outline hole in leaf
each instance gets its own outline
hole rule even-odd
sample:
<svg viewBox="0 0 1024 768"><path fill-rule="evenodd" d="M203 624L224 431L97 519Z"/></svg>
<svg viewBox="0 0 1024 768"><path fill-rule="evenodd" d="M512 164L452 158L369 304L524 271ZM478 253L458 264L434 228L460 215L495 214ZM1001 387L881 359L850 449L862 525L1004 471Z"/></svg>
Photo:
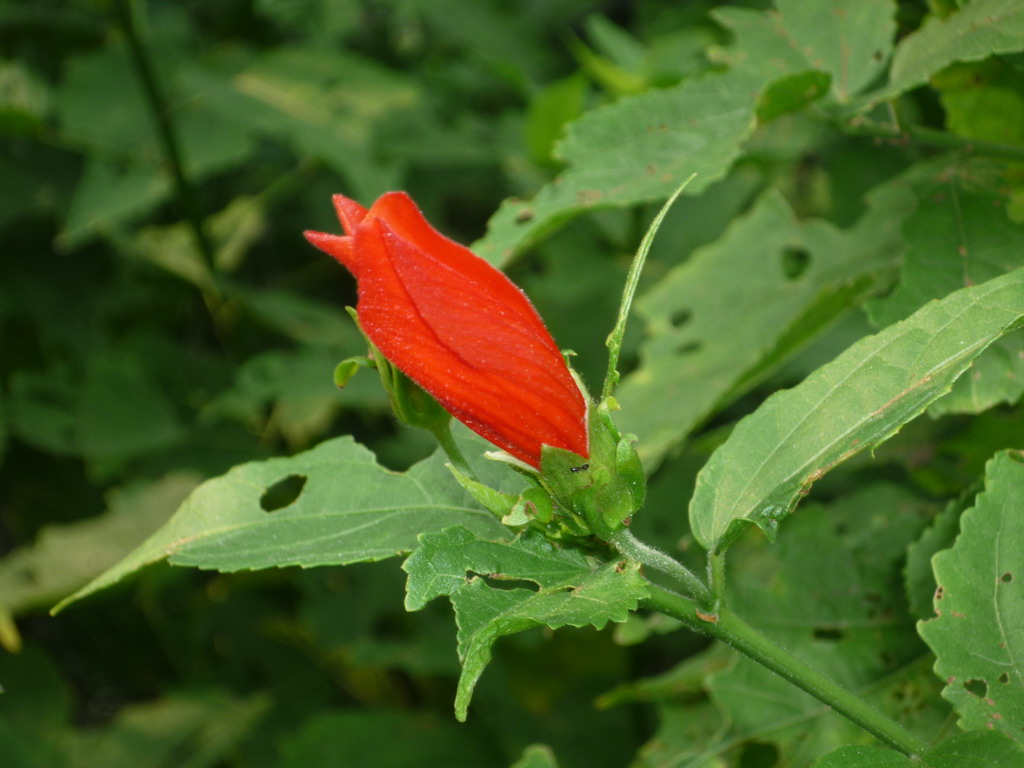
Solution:
<svg viewBox="0 0 1024 768"><path fill-rule="evenodd" d="M1013 576L1011 572L1005 572L1000 578L1001 583L1009 583L1013 580Z"/></svg>
<svg viewBox="0 0 1024 768"><path fill-rule="evenodd" d="M999 676L998 680L1000 683L1005 684L1009 683L1010 679L1008 673L1004 672Z"/></svg>
<svg viewBox="0 0 1024 768"><path fill-rule="evenodd" d="M739 768L773 768L779 764L780 756L778 750L774 745L758 742L749 742L744 748L738 764Z"/></svg>
<svg viewBox="0 0 1024 768"><path fill-rule="evenodd" d="M684 355L693 354L701 348L702 344L698 341L692 341L679 345L676 349L676 353L679 355Z"/></svg>
<svg viewBox="0 0 1024 768"><path fill-rule="evenodd" d="M806 249L800 248L788 248L782 251L781 257L783 272L787 279L792 280L796 280L804 274L810 265L811 259L811 255Z"/></svg>
<svg viewBox="0 0 1024 768"><path fill-rule="evenodd" d="M814 639L835 642L843 639L846 634L845 630L837 628L821 627L814 629L813 633Z"/></svg>
<svg viewBox="0 0 1024 768"><path fill-rule="evenodd" d="M302 475L292 474L275 483L266 489L260 499L260 507L267 512L273 512L292 505L298 498L303 490L308 477Z"/></svg>
<svg viewBox="0 0 1024 768"><path fill-rule="evenodd" d="M671 315L669 319L672 326L677 329L688 323L692 318L692 312L688 309L680 309L674 311Z"/></svg>
<svg viewBox="0 0 1024 768"><path fill-rule="evenodd" d="M971 679L963 682L963 687L970 693L980 698L985 698L987 695L988 687L986 681L981 679Z"/></svg>
<svg viewBox="0 0 1024 768"><path fill-rule="evenodd" d="M479 573L472 571L467 571L467 575L476 577L482 579L490 588L498 590L508 590L525 589L534 592L539 592L539 585L530 580L509 577L502 574L490 573Z"/></svg>

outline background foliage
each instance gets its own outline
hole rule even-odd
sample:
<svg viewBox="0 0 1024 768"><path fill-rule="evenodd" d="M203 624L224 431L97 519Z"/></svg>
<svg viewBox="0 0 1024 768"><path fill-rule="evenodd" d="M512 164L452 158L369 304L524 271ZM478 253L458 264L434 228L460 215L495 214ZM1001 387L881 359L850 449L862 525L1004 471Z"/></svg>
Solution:
<svg viewBox="0 0 1024 768"><path fill-rule="evenodd" d="M767 670L662 618L628 614L642 593L633 573L614 575L536 541L509 555L503 528L460 492L425 435L395 427L379 384L364 373L339 394L330 378L337 360L366 352L343 307L355 300L350 277L303 242L302 229L338 231L328 197L338 191L367 203L386 189L406 188L440 229L506 269L526 289L594 392L629 259L659 203L697 172L655 241L627 339L620 425L636 434L652 485L634 531L684 559L738 537L730 554L730 600L746 619L934 744L928 764L942 768L973 754L1010 766L1024 737L1024 673L1019 666L1022 621L1024 335L1002 333L1020 315L1024 230L1024 7L1015 0L777 0L773 3L433 0L162 2L2 0L0 11L0 615L0 750L5 767L469 765L478 766L903 766L907 761ZM832 417L802 421L807 459L786 450L789 426L834 392L859 447L831 441ZM89 592L161 559L212 570L156 566L51 618L46 609L92 582ZM465 580L466 556L480 573L501 570L533 581L533 591ZM968 346L956 359L927 357L935 327ZM562 599L566 583L586 588L599 608L581 616ZM928 412L875 451L859 454L927 405ZM774 460L803 468L797 477L755 473ZM917 399L902 400L901 378L929 381ZM984 632L964 633L955 622L977 610ZM462 710L477 685L467 723L452 718L457 689ZM852 403L836 382L852 377L862 398ZM430 505L437 515L400 514L410 504ZM392 556L417 548L404 575ZM776 513L810 492L796 517ZM936 575L950 596L936 614Z"/></svg>

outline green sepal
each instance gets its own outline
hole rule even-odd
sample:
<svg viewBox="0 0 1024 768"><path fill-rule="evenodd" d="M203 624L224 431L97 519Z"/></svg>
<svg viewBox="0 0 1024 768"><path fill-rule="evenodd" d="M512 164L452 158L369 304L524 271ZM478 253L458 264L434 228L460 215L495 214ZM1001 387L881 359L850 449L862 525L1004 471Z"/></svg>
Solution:
<svg viewBox="0 0 1024 768"><path fill-rule="evenodd" d="M618 404L611 396L589 411L589 460L568 450L543 445L539 481L550 493L557 505L570 511L583 520L590 531L605 540L628 524L628 518L642 507L646 493L646 482L640 460L633 446L636 439L633 435L621 435L611 419L610 410L618 410Z"/></svg>
<svg viewBox="0 0 1024 768"><path fill-rule="evenodd" d="M540 487L530 487L518 495L504 493L485 485L470 477L450 463L446 465L460 485L479 503L499 518L503 524L511 526L525 526L535 521L545 526L551 522L554 516L554 505L548 493Z"/></svg>
<svg viewBox="0 0 1024 768"><path fill-rule="evenodd" d="M343 389L358 371L363 368L377 368L375 363L369 356L356 356L345 359L338 363L334 371L334 383L337 388Z"/></svg>
<svg viewBox="0 0 1024 768"><path fill-rule="evenodd" d="M359 367L375 367L379 374L393 412L402 424L425 429L436 435L448 426L451 416L435 399L390 362L363 332L359 323L357 311L351 307L346 307L367 343L369 350L368 358L353 357L341 362L335 370L335 383L338 384L339 376L348 374L347 382ZM364 366L360 361L364 359L368 361Z"/></svg>

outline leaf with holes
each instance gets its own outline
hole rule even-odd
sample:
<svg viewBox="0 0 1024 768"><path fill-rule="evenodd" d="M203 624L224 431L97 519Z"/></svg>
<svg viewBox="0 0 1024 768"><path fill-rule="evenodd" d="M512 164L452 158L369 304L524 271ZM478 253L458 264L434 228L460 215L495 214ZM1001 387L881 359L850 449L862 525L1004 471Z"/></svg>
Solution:
<svg viewBox="0 0 1024 768"><path fill-rule="evenodd" d="M884 188L871 198L871 208L852 229L841 230L820 219L798 221L782 195L770 190L716 242L700 249L637 300L637 311L647 324L648 337L642 349L640 367L625 379L616 394L623 410L617 419L624 430L641 436L637 449L648 468L656 465L667 451L685 437L692 428L825 328L876 284L876 275L890 265L898 243L898 228L904 196Z"/></svg>
<svg viewBox="0 0 1024 768"><path fill-rule="evenodd" d="M243 464L197 487L169 522L126 558L59 605L57 609L116 582L144 566L164 559L174 565L229 571L275 567L336 565L387 558L416 549L418 535L460 524L485 537L499 539L509 531L467 495L450 474L440 453L399 474L378 465L372 453L347 436L329 441L296 456ZM521 481L496 463L479 459L477 468L482 480L511 491L510 482L521 488ZM467 455L479 455L483 441L469 437L460 429Z"/></svg>
<svg viewBox="0 0 1024 768"><path fill-rule="evenodd" d="M961 519L961 532L953 547L936 555L932 560L938 587L935 600L936 618L919 623L919 632L936 654L935 673L947 683L942 695L954 705L964 729L997 729L1018 741L1024 741L1024 544L1024 453L1017 451L999 454L986 466L986 489Z"/></svg>
<svg viewBox="0 0 1024 768"><path fill-rule="evenodd" d="M904 221L903 234L905 249L899 285L889 296L870 303L872 321L883 327L906 317L929 301L962 287L975 285L1024 266L1024 226L1010 220L1007 215L1008 197L1004 190L990 190L972 169L963 166L944 170L935 180L921 185L915 190L917 209ZM978 413L1001 402L1015 403L1024 391L1024 335L1016 334L999 340L975 362L970 373L958 380L949 396L937 401L930 409L934 415L953 413Z"/></svg>
<svg viewBox="0 0 1024 768"><path fill-rule="evenodd" d="M950 389L953 383L991 343L1024 323L1024 268L977 286L963 289L930 303L903 321L860 341L792 389L773 394L752 414L741 421L699 474L690 507L690 522L696 539L708 550L723 551L747 524L756 524L773 541L779 525L819 478L857 453L881 444Z"/></svg>
<svg viewBox="0 0 1024 768"><path fill-rule="evenodd" d="M455 706L457 719L465 720L473 689L491 657L491 649L497 638L543 625L555 629L566 626L603 628L608 621L623 622L646 594L646 581L639 571L640 565L611 562L597 569L578 573L572 577L543 587L536 591L525 589L493 589L481 578L472 578L450 595L458 624L458 648L463 670L459 680Z"/></svg>
<svg viewBox="0 0 1024 768"><path fill-rule="evenodd" d="M541 587L550 587L589 573L592 569L582 554L575 549L554 547L542 534L528 531L513 541L481 539L466 527L459 526L439 532L421 535L419 547L407 558L402 567L408 574L405 604L408 611L418 610L435 597L451 594L466 583L468 578L479 573L496 580L529 580Z"/></svg>

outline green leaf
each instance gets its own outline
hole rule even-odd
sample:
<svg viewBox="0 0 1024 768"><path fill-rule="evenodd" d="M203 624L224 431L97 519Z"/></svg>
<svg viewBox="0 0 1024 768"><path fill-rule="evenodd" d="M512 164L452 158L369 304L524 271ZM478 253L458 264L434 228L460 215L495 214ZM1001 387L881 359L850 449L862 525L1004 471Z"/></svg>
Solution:
<svg viewBox="0 0 1024 768"><path fill-rule="evenodd" d="M558 768L558 764L553 750L549 746L538 744L528 746L524 751L522 755L510 768Z"/></svg>
<svg viewBox="0 0 1024 768"><path fill-rule="evenodd" d="M962 287L979 284L1024 265L1024 226L1010 221L1006 214L1007 196L999 191L991 191L978 169L964 169L944 174L939 183L927 183L916 189L917 209L904 221L903 238L905 249L900 282L891 295L870 304L871 319L880 327L903 319L928 302ZM935 402L930 411L935 415L954 413L978 413L1001 402L1015 403L1024 391L1024 338L1017 334L998 341L976 361L970 374L960 379L949 396Z"/></svg>
<svg viewBox="0 0 1024 768"><path fill-rule="evenodd" d="M759 124L764 124L783 115L800 110L823 96L829 88L830 78L828 74L817 70L807 70L785 76L774 81L765 88L761 94L757 106L757 119Z"/></svg>
<svg viewBox="0 0 1024 768"><path fill-rule="evenodd" d="M583 555L574 549L554 547L543 535L529 532L513 541L507 539L492 541L480 539L466 527L459 526L436 533L421 535L419 548L401 566L408 574L405 604L408 611L418 610L435 597L449 595L467 583L467 578L480 573L494 580L529 580L541 587L552 587L589 573L592 569Z"/></svg>
<svg viewBox="0 0 1024 768"><path fill-rule="evenodd" d="M822 475L852 456L885 441L947 390L987 346L1019 325L1024 317L1024 268L975 287L962 289L921 309L906 320L862 340L793 389L774 394L757 411L740 422L724 445L716 451L699 475L690 508L690 521L696 539L707 549L721 552L748 523L755 523L774 541L780 523Z"/></svg>
<svg viewBox="0 0 1024 768"><path fill-rule="evenodd" d="M347 436L329 441L296 456L240 465L222 476L203 483L189 497L170 521L125 559L57 606L55 611L91 593L111 585L148 564L167 559L171 564L228 571L297 565L307 567L384 559L416 549L417 535L461 524L484 536L500 537L506 529L468 497L444 466L444 458L436 454L402 474L392 472L377 464L372 453ZM507 476L507 470L483 466L491 462L479 461L486 478L500 483L496 470Z"/></svg>
<svg viewBox="0 0 1024 768"><path fill-rule="evenodd" d="M618 419L624 431L639 435L637 449L647 467L652 467L697 424L824 329L875 284L875 274L890 264L897 241L901 198L888 193L877 195L869 212L851 230L843 231L820 219L799 222L781 194L771 190L760 197L748 213L734 222L719 240L700 249L637 300L637 311L648 327L638 370L626 377L616 395L623 409Z"/></svg>
<svg viewBox="0 0 1024 768"><path fill-rule="evenodd" d="M471 579L454 592L451 597L459 629L459 653L463 668L459 682L455 705L458 720L465 720L473 689L491 657L491 646L500 637L543 625L552 628L592 625L600 629L609 621L622 622L646 594L646 581L639 572L639 565L610 562L596 570L578 574L562 582L543 587L536 591L521 589L500 590L490 588L482 578Z"/></svg>
<svg viewBox="0 0 1024 768"><path fill-rule="evenodd" d="M904 574L909 605L912 613L916 618L923 620L934 616L933 601L936 585L931 563L933 556L938 552L951 546L958 532L959 520L967 501L959 500L949 503L922 534L920 538L908 545L907 558Z"/></svg>
<svg viewBox="0 0 1024 768"><path fill-rule="evenodd" d="M811 504L791 521L785 535L772 545L762 537L743 537L730 553L726 600L740 615L799 658L861 696L912 731L932 733L948 718L948 708L937 698L938 684L931 673L901 595L899 566L908 543L916 538L924 525L930 505L897 485L871 484L825 507ZM835 747L861 739L861 730L817 700L746 657L738 657L732 666L712 674L706 684L734 729L729 738L750 737L776 745L787 764L802 765Z"/></svg>
<svg viewBox="0 0 1024 768"><path fill-rule="evenodd" d="M1024 740L1024 602L1021 597L1024 574L1020 557L1024 547L1024 461L1021 452L1008 452L997 455L986 467L986 490L978 496L975 506L961 517L961 532L953 547L932 558L938 587L935 597L936 618L919 623L919 632L937 655L934 672L947 683L942 695L954 705L964 729L996 729L1019 741Z"/></svg>
<svg viewBox="0 0 1024 768"><path fill-rule="evenodd" d="M814 762L811 768L1005 768L1024 764L1024 747L1000 734L986 731L974 731L954 736L913 759L887 748L876 746L849 746L843 747Z"/></svg>
<svg viewBox="0 0 1024 768"><path fill-rule="evenodd" d="M169 475L153 483L127 487L111 493L107 512L98 517L74 523L43 527L34 544L13 551L0 560L0 614L14 614L49 603L79 588L122 559L170 517L184 499L198 484L199 478L184 473Z"/></svg>
<svg viewBox="0 0 1024 768"><path fill-rule="evenodd" d="M932 16L921 28L904 38L896 48L888 84L880 93L875 95L876 100L889 99L926 82L934 74L957 61L978 61L995 54L1003 54L1024 50L1024 6L1017 0L974 0L944 20Z"/></svg>
<svg viewBox="0 0 1024 768"><path fill-rule="evenodd" d="M892 0L835 0L826 3L801 0L775 0L783 27L790 42L807 60L809 64L830 74L833 93L838 101L845 102L868 85L880 74L887 63L896 29L896 3Z"/></svg>

